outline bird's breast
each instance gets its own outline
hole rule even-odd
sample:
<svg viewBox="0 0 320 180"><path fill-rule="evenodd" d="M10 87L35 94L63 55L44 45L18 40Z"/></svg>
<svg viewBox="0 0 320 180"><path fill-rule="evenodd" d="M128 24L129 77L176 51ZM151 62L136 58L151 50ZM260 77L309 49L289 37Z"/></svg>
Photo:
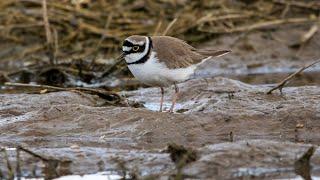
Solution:
<svg viewBox="0 0 320 180"><path fill-rule="evenodd" d="M168 69L165 64L161 63L157 58L155 52L152 52L150 57L149 58L145 63L128 65L128 67L132 74L141 82L148 85L153 86L158 86L162 87L169 86L175 83L187 80L194 72L194 67L183 68L175 69Z"/></svg>

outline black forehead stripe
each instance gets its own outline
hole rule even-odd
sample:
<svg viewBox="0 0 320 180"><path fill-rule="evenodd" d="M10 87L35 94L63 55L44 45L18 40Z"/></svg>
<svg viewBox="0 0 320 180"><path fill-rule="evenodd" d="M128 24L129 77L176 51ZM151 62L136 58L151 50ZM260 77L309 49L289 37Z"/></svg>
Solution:
<svg viewBox="0 0 320 180"><path fill-rule="evenodd" d="M123 46L126 46L131 47L135 45L127 40L125 40L123 44Z"/></svg>
<svg viewBox="0 0 320 180"><path fill-rule="evenodd" d="M134 62L128 63L126 64L128 65L137 64L141 64L146 62L149 58L151 54L151 52L153 45L151 37L147 36L149 37L147 37L149 41L148 51L145 56L144 56L140 59Z"/></svg>

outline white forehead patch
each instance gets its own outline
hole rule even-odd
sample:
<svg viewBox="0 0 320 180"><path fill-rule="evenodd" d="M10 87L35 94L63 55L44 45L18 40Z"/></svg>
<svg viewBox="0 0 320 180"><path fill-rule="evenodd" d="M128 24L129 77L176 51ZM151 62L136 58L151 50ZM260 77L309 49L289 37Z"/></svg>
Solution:
<svg viewBox="0 0 320 180"><path fill-rule="evenodd" d="M132 48L133 47L123 46L122 49L124 51L130 51Z"/></svg>
<svg viewBox="0 0 320 180"><path fill-rule="evenodd" d="M128 39L125 39L135 45L139 45L141 46L146 42L142 41L136 41Z"/></svg>
<svg viewBox="0 0 320 180"><path fill-rule="evenodd" d="M137 44L141 46L144 44L144 41L139 41L134 43Z"/></svg>

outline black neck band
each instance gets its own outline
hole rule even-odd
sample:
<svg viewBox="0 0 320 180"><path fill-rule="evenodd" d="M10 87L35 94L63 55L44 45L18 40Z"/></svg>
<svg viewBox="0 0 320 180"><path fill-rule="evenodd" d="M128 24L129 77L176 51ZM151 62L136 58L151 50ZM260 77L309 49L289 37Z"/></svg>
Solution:
<svg viewBox="0 0 320 180"><path fill-rule="evenodd" d="M151 37L147 36L149 37L147 37L149 41L148 51L147 51L146 55L145 55L140 59L134 62L128 63L126 64L128 65L137 64L141 64L146 62L149 58L151 54L151 50L153 46L152 42Z"/></svg>

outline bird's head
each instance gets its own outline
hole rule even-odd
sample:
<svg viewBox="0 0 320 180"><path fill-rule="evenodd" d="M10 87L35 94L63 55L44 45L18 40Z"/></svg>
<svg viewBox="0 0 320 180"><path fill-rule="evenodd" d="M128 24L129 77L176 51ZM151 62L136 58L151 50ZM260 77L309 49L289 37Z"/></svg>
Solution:
<svg viewBox="0 0 320 180"><path fill-rule="evenodd" d="M152 41L150 37L146 36L133 35L125 39L122 46L123 56L127 63L133 63L145 58L150 55L150 53L152 46Z"/></svg>

